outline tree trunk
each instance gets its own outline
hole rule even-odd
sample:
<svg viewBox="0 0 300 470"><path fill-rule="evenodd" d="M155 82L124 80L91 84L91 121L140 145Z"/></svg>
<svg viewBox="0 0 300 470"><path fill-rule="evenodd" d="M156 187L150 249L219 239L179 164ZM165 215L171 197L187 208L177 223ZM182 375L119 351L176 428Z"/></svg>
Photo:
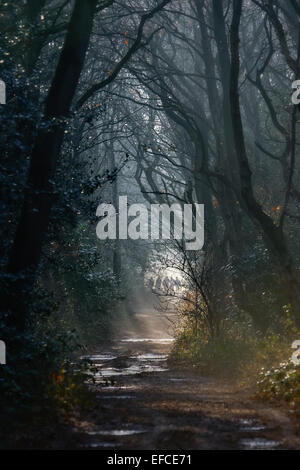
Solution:
<svg viewBox="0 0 300 470"><path fill-rule="evenodd" d="M72 102L80 77L89 43L93 20L96 10L97 0L76 0L65 41L48 95L45 102L44 119L46 126L39 130L31 156L28 180L28 189L26 193L20 219L9 259L8 270L9 274L18 274L18 281L14 283L13 292L23 296L30 290L40 261L43 239L48 225L50 212L54 199L54 189L52 181L61 148L64 140L65 120L69 114ZM9 304L12 310L16 310L18 326L24 326L25 319L25 303L19 300L18 304L11 305L12 292L10 292ZM21 311L19 305L23 304ZM21 280L21 274L25 275Z"/></svg>
<svg viewBox="0 0 300 470"><path fill-rule="evenodd" d="M287 294L293 309L293 313L297 327L300 328L300 287L299 282L293 268L291 256L290 256L283 231L283 227L275 224L271 217L266 214L254 197L252 183L252 175L247 156L241 114L238 86L240 65L239 54L239 29L243 4L242 0L233 0L233 13L230 34L231 62L230 88L231 117L233 126L236 151L239 161L241 185L241 194L250 217L259 225L263 232L266 242L276 257L279 263L282 275L282 285Z"/></svg>

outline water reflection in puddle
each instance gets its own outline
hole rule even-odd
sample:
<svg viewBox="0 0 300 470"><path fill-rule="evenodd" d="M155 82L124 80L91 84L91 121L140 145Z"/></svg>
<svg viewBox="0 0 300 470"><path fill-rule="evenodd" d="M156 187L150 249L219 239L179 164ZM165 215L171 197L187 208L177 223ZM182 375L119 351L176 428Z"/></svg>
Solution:
<svg viewBox="0 0 300 470"><path fill-rule="evenodd" d="M159 354L150 353L146 354L137 354L139 355L130 356L131 359L136 359L140 361L162 361L166 360L168 356L165 354Z"/></svg>
<svg viewBox="0 0 300 470"><path fill-rule="evenodd" d="M256 432L261 431L266 429L266 426L263 425L256 421L249 419L242 419L240 422L240 431L245 432Z"/></svg>
<svg viewBox="0 0 300 470"><path fill-rule="evenodd" d="M161 372L166 371L169 369L159 366L147 364L142 364L144 365L134 365L127 368L120 369L114 368L105 368L101 369L101 371L95 374L96 381L98 379L117 376L121 376L134 375L140 374L146 372Z"/></svg>
<svg viewBox="0 0 300 470"><path fill-rule="evenodd" d="M134 343L141 342L153 343L166 344L170 343L174 341L174 338L125 338L127 339L122 339L121 342L130 342Z"/></svg>
<svg viewBox="0 0 300 470"><path fill-rule="evenodd" d="M280 442L274 440L270 440L263 438L253 438L251 439L241 439L240 442L241 446L245 449L254 450L261 450L266 449L271 450L277 448L280 444Z"/></svg>
<svg viewBox="0 0 300 470"><path fill-rule="evenodd" d="M255 425L253 426L248 426L250 427L244 426L246 427L240 427L240 431L245 432L256 432L261 431L266 429L265 426L261 425Z"/></svg>
<svg viewBox="0 0 300 470"><path fill-rule="evenodd" d="M111 386L106 386L102 388L106 391L113 391L115 392L123 390L136 390L140 387L134 386L127 386L109 385ZM102 393L101 395L97 395L97 399L98 398L102 397Z"/></svg>
<svg viewBox="0 0 300 470"><path fill-rule="evenodd" d="M94 442L96 443L91 443L87 445L83 446L86 448L100 448L98 447L104 448L108 448L116 447L116 445L115 443L105 442ZM119 444L118 442L118 447L119 447L123 444Z"/></svg>
<svg viewBox="0 0 300 470"><path fill-rule="evenodd" d="M102 382L104 385L108 385L108 379L113 379L114 377L127 376L133 376L144 373L152 373L169 371L165 363L169 355L155 352L143 352L138 351L135 353L132 351L128 351L128 356L120 347L120 354L116 351L104 351L103 353L86 356L85 357L91 361L96 368L96 372L88 374L93 376L97 384ZM150 338L130 337L120 340L121 343L137 343L139 347L139 343L164 344L171 344L175 339L170 337L164 338Z"/></svg>
<svg viewBox="0 0 300 470"><path fill-rule="evenodd" d="M165 354L153 353L147 353L131 355L127 357L125 356L120 357L120 365L118 365L118 357L106 353L101 355L91 355L89 358L99 370L94 375L97 382L109 377L122 376L135 375L147 372L163 372L169 370L162 364L169 357ZM105 363L99 363L98 361L106 357ZM110 360L114 362L111 365L109 362ZM150 338L149 341L153 341Z"/></svg>
<svg viewBox="0 0 300 470"><path fill-rule="evenodd" d="M116 430L104 430L90 431L86 433L89 435L93 435L112 436L116 436L118 437L127 436L144 433L147 431L144 429L118 429Z"/></svg>
<svg viewBox="0 0 300 470"><path fill-rule="evenodd" d="M108 353L104 353L106 354L99 354L84 356L82 356L82 359L86 359L90 360L94 362L101 361L110 361L118 358L116 357L118 356Z"/></svg>

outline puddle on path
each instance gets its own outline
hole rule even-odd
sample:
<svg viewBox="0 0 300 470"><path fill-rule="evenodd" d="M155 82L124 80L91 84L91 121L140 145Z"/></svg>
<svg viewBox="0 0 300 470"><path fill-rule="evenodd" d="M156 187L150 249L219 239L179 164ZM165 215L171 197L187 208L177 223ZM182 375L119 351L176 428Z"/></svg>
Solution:
<svg viewBox="0 0 300 470"><path fill-rule="evenodd" d="M139 388L138 386L132 385L124 386L114 385L110 385L102 388L101 389L106 392L107 391L115 392L127 390L126 391L134 390L138 390ZM95 397L99 398L103 398L101 397L104 395L100 394Z"/></svg>
<svg viewBox="0 0 300 470"><path fill-rule="evenodd" d="M164 364L168 357L166 354L152 353L140 353L132 354L132 351L129 356L123 355L118 356L109 352L104 352L106 353L86 356L94 365L99 370L93 374L96 381L98 383L106 379L121 376L137 375L142 373L159 372L167 371L168 369ZM132 338L129 340L123 340L121 341L138 342L143 341L156 343L159 342L173 341L173 339L148 339Z"/></svg>
<svg viewBox="0 0 300 470"><path fill-rule="evenodd" d="M137 375L145 372L149 373L150 372L163 372L168 370L167 368L159 366L148 364L144 364L140 365L134 365L127 368L101 368L101 370L95 374L96 381L105 378L119 376Z"/></svg>
<svg viewBox="0 0 300 470"><path fill-rule="evenodd" d="M132 359L136 359L140 361L162 361L166 360L168 356L165 354L160 354L150 353L146 353L148 354L143 354L133 355L129 357Z"/></svg>
<svg viewBox="0 0 300 470"><path fill-rule="evenodd" d="M240 425L239 430L243 432L258 432L266 429L266 426L256 421L249 419L244 419L240 420Z"/></svg>
<svg viewBox="0 0 300 470"><path fill-rule="evenodd" d="M242 448L246 450L273 450L277 448L280 444L280 442L279 441L264 439L266 438L251 438L247 439L242 439L239 441Z"/></svg>
<svg viewBox="0 0 300 470"><path fill-rule="evenodd" d="M127 339L122 339L121 342L132 343L137 343L141 342L142 343L144 342L149 343L168 344L173 342L174 340L174 338L125 338Z"/></svg>
<svg viewBox="0 0 300 470"><path fill-rule="evenodd" d="M82 446L85 448L115 448L116 446L116 444L111 442L95 442ZM119 447L123 444L119 444L118 442L118 447Z"/></svg>
<svg viewBox="0 0 300 470"><path fill-rule="evenodd" d="M166 353L174 341L173 337L168 336L169 331L164 328L154 330L150 328L139 329L136 337L133 329L127 330L123 338L118 340L112 348L84 357L93 363L97 371L94 375L96 390L101 392L96 396L104 402L102 406L114 409L130 406L133 402L126 403L126 400L140 398L142 394L138 395L143 388L143 381L135 378L138 374L168 371L167 364L168 355ZM145 432L148 437L151 427L143 427L145 421L139 426L135 423L125 423L122 416L118 425L113 412L112 419L105 422L102 429L95 427L87 433L91 442L83 446L87 448L118 448L125 445L126 437L137 435L136 439L142 439ZM258 450L262 449L271 450L276 449L282 444L275 440L258 436L268 428L258 419L248 419L246 412L243 419L238 419L235 436L238 443L237 448L248 450ZM206 378L180 377L180 373L174 371L171 378L167 376L166 381L171 389L184 389L186 383L195 382L201 384L210 380ZM198 432L198 428L190 426L190 421L185 424L177 426L173 424L161 426L155 422L154 426L167 435L171 432L194 433ZM219 403L214 395L210 400L214 406ZM165 337L150 337L156 335L156 331ZM122 380L122 376L129 376L127 380ZM146 336L140 338L138 334ZM140 317L148 315L140 314ZM132 384L126 385L126 381ZM135 440L134 436L130 441Z"/></svg>
<svg viewBox="0 0 300 470"><path fill-rule="evenodd" d="M106 353L104 354L97 354L93 355L83 356L82 359L86 359L90 360L94 362L109 361L116 359L119 357L110 353Z"/></svg>
<svg viewBox="0 0 300 470"><path fill-rule="evenodd" d="M117 429L115 430L104 430L90 431L86 433L89 435L94 436L98 435L105 436L114 436L118 437L127 436L148 432L144 429Z"/></svg>

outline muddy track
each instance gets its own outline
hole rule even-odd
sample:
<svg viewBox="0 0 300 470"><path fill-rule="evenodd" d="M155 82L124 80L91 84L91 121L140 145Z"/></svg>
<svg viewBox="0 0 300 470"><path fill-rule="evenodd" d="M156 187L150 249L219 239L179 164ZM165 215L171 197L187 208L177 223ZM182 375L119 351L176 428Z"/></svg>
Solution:
<svg viewBox="0 0 300 470"><path fill-rule="evenodd" d="M96 383L92 387L95 392L95 408L84 421L80 419L74 421L74 430L68 447L92 449L149 449L153 450L232 449L300 449L300 440L296 433L295 426L285 410L273 407L251 400L249 391L240 392L234 389L232 385L212 378L202 377L189 372L168 368L167 358L172 342L171 320L152 312L147 312L136 316L133 322L124 329L124 333L109 350L102 351L90 357L99 370L94 377Z"/></svg>

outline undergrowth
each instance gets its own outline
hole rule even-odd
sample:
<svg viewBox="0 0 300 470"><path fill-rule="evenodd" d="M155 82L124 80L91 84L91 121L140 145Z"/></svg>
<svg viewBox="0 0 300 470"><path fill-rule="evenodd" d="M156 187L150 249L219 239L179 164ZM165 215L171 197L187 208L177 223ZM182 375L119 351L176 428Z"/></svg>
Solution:
<svg viewBox="0 0 300 470"><path fill-rule="evenodd" d="M300 366L295 366L291 360L292 352L291 345L294 340L300 338L300 332L295 328L288 308L285 308L285 315L281 321L281 327L279 331L268 330L264 335L256 331L249 322L231 322L227 321L218 334L212 337L205 326L200 322L191 321L191 318L185 318L179 329L170 357L170 362L174 365L193 369L199 373L233 380L241 386L255 385L257 390L256 396L265 399L283 399L296 406L300 406Z"/></svg>

